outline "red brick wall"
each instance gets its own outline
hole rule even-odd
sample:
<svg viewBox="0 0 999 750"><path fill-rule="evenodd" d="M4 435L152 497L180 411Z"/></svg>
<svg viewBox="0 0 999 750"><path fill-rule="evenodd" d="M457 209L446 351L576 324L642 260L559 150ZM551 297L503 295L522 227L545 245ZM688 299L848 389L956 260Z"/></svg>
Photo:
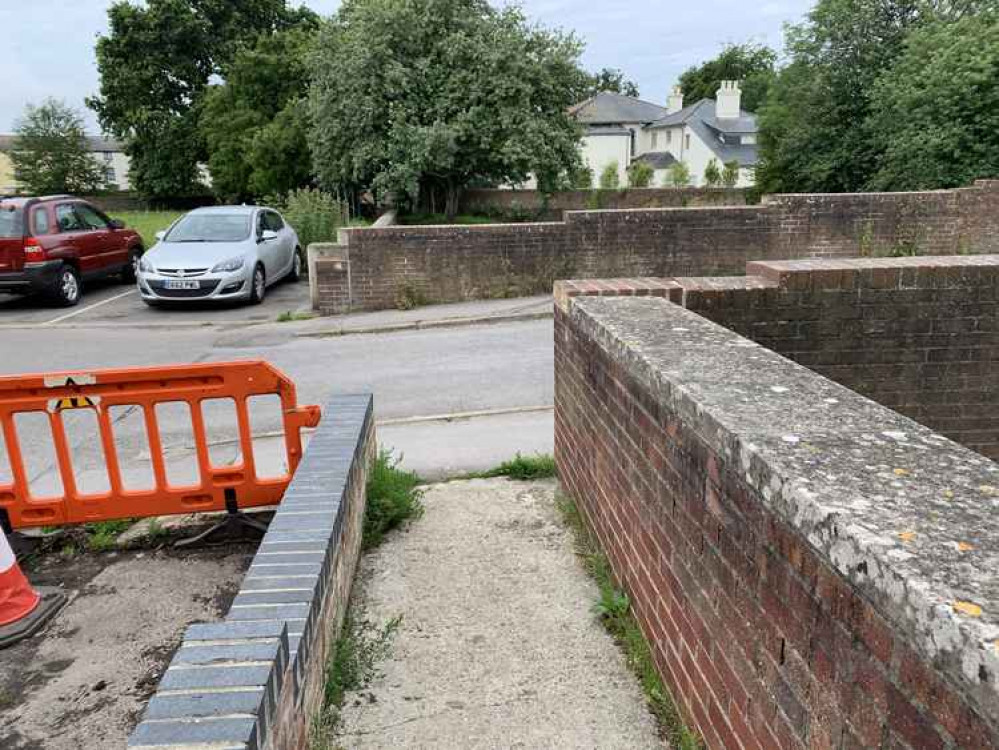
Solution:
<svg viewBox="0 0 999 750"><path fill-rule="evenodd" d="M924 750L999 748L995 704L989 720L953 675L919 654L903 625L889 619L856 584L851 582L747 480L751 469L718 446L732 444L718 423L696 406L699 390L685 391L696 405L682 410L676 387L649 384L670 382L670 374L642 371L629 329L607 333L617 341L613 349L570 304L562 288L564 305L556 305L555 438L559 476L599 539L653 649L656 664L691 726L701 733L708 747L744 750L806 748ZM673 349L665 343L656 355L668 360ZM741 356L738 347L722 353L727 359Z"/></svg>
<svg viewBox="0 0 999 750"><path fill-rule="evenodd" d="M748 261L810 257L883 255L915 249L924 255L999 252L999 182L980 182L976 187L951 191L891 194L770 196L763 205L645 210L568 212L564 222L476 226L363 228L342 231L349 264L348 293L344 298L341 286L330 284L320 291L320 309L331 311L395 308L402 298L435 303L546 293L555 279L635 276L740 275Z"/></svg>
<svg viewBox="0 0 999 750"><path fill-rule="evenodd" d="M650 282L669 289L672 300L954 440L993 459L999 458L999 410L995 409L999 391L999 255L832 260L826 259L749 263L745 277L566 282L557 286L557 296L564 301L567 295L585 293L624 294L645 293Z"/></svg>

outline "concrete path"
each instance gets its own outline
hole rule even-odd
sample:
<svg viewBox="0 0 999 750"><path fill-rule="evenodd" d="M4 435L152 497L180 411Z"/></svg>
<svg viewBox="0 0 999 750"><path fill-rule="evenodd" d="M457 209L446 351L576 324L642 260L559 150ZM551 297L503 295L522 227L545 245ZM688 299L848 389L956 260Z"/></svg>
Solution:
<svg viewBox="0 0 999 750"><path fill-rule="evenodd" d="M554 502L555 485L551 482L516 483L505 480L476 480L430 486L425 498L426 515L362 560L356 604L370 621L380 625L401 615L388 660L380 666L382 675L361 693L348 696L339 744L349 750L428 748L590 748L632 750L663 747L634 676L627 669L622 655L590 611L598 593L573 553L570 533L561 523Z"/></svg>

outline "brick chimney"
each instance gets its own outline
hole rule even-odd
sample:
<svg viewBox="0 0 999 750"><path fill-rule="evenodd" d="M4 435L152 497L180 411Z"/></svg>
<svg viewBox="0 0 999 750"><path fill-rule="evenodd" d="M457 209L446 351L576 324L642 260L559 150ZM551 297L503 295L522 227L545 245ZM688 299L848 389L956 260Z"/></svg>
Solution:
<svg viewBox="0 0 999 750"><path fill-rule="evenodd" d="M683 94L680 86L674 86L668 99L667 106L667 113L672 114L682 109L683 107Z"/></svg>
<svg viewBox="0 0 999 750"><path fill-rule="evenodd" d="M740 113L741 97L741 91L739 81L721 81L719 90L716 95L716 117L719 119L731 119L739 117Z"/></svg>

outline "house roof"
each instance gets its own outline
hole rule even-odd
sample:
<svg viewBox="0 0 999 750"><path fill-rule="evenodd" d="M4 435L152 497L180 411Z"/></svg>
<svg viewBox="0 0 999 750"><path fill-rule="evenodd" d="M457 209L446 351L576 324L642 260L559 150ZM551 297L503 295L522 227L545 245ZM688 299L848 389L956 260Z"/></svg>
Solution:
<svg viewBox="0 0 999 750"><path fill-rule="evenodd" d="M87 136L86 141L90 152L124 152L123 145L117 140L100 136ZM0 151L7 151L12 148L18 136L11 134L0 134Z"/></svg>
<svg viewBox="0 0 999 750"><path fill-rule="evenodd" d="M715 100L704 98L694 104L662 118L649 125L649 129L659 129L684 125L690 127L711 150L722 163L736 159L742 166L751 166L758 162L758 153L756 144L736 144L726 143L720 138L724 135L738 135L755 134L758 130L755 114L740 111L740 117L720 119L716 117Z"/></svg>
<svg viewBox="0 0 999 750"><path fill-rule="evenodd" d="M668 169L672 164L676 163L676 159L668 152L648 152L634 159L635 162L643 162L657 170Z"/></svg>
<svg viewBox="0 0 999 750"><path fill-rule="evenodd" d="M582 123L589 125L633 123L650 123L666 116L666 109L655 104L617 93L604 91L570 108L568 113Z"/></svg>

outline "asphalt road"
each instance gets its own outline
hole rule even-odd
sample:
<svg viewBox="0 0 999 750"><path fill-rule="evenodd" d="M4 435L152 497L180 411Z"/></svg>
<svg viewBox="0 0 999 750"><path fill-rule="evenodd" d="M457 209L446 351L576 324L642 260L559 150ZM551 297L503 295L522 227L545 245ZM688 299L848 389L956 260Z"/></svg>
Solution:
<svg viewBox="0 0 999 750"><path fill-rule="evenodd" d="M403 455L406 466L433 476L487 468L516 454L552 450L552 413L547 409L553 402L552 321L547 319L313 338L320 321L276 322L281 313L307 310L308 285L279 284L262 307L149 309L128 288L113 284L91 290L78 308L62 310L33 306L28 300L0 300L0 374L262 358L279 367L297 383L300 403L322 403L334 393L374 392L382 442ZM194 474L189 417L180 409L160 414L162 438L178 479ZM138 413L122 415L116 426L116 439L129 476L148 475L148 450ZM91 490L102 489L106 482L95 469L104 463L100 448L88 434L85 414L71 432L76 473ZM32 488L39 493L58 488L47 461L51 451L47 430L38 419L18 431L31 459L30 473L43 478ZM208 421L214 461L222 464L236 459L231 420L224 410ZM268 433L280 427L276 409L254 415L254 432ZM474 316L480 303L461 306L462 316ZM0 477L10 474L0 448ZM261 440L261 450L279 450L280 446ZM394 316L382 313L378 320L391 324Z"/></svg>

